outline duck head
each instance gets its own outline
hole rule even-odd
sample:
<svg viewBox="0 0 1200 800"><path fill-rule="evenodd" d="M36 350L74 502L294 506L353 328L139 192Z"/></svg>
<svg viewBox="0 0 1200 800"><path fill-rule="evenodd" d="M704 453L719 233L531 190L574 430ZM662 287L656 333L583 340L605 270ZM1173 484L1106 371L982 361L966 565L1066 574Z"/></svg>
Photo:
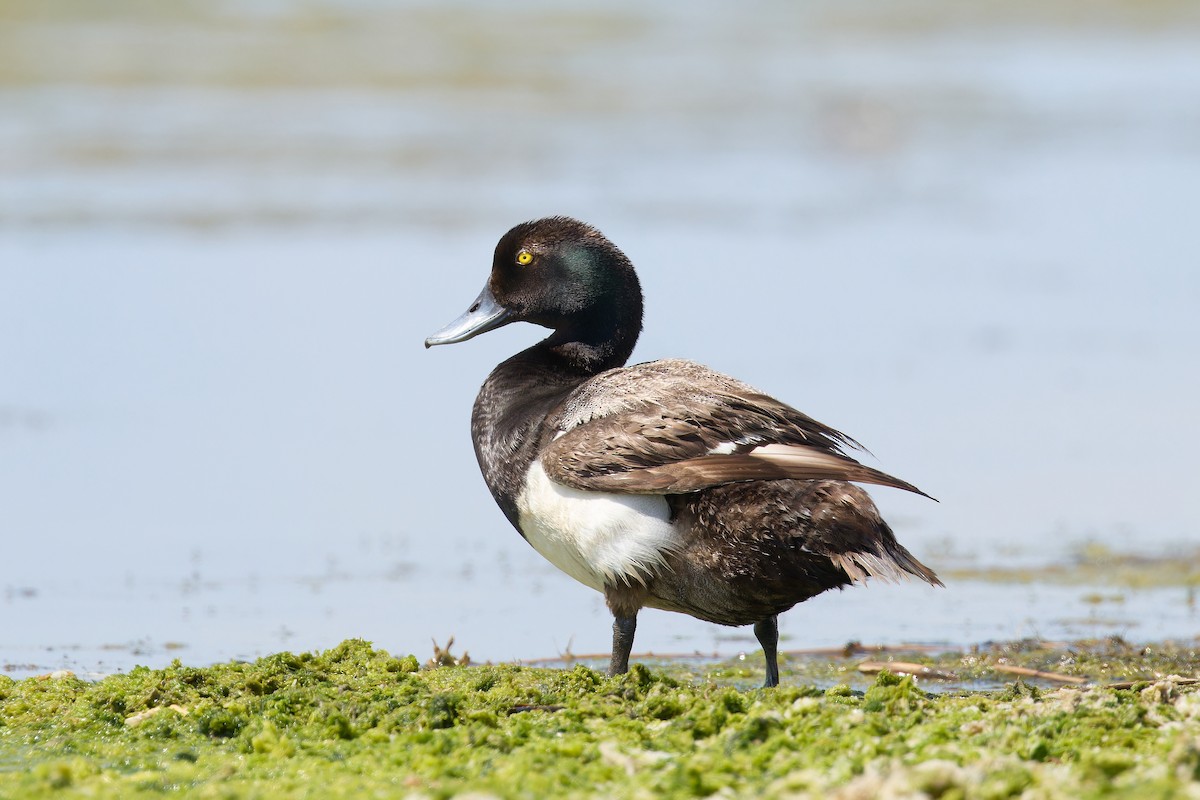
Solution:
<svg viewBox="0 0 1200 800"><path fill-rule="evenodd" d="M491 274L482 291L465 313L425 340L425 347L461 342L519 320L553 329L554 333L540 345L586 360L625 363L642 328L642 295L637 277L629 258L596 229L578 220L559 216L523 223L511 229L500 240L495 249Z"/></svg>

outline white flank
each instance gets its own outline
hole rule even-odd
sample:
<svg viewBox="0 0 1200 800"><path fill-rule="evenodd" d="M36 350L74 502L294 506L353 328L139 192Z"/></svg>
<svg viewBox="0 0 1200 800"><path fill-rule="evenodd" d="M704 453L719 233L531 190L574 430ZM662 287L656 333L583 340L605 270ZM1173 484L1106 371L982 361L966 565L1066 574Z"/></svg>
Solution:
<svg viewBox="0 0 1200 800"><path fill-rule="evenodd" d="M517 499L520 527L530 544L556 567L587 586L603 592L605 584L642 583L662 567L665 555L681 545L669 519L670 513L665 498L655 495L628 495L578 490L551 482L540 462L535 461L527 474L525 487Z"/></svg>

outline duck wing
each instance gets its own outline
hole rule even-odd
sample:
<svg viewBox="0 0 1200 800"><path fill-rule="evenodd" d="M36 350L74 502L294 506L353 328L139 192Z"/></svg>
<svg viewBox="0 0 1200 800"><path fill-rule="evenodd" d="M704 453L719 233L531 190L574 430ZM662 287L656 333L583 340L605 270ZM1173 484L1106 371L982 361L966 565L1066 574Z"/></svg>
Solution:
<svg viewBox="0 0 1200 800"><path fill-rule="evenodd" d="M610 370L591 379L565 399L549 420L552 439L543 447L540 460L550 479L558 483L583 490L649 494L681 494L730 483L779 479L856 481L893 487L928 496L909 483L862 464L845 454L845 448L862 448L852 438L741 382L688 360L663 360Z"/></svg>

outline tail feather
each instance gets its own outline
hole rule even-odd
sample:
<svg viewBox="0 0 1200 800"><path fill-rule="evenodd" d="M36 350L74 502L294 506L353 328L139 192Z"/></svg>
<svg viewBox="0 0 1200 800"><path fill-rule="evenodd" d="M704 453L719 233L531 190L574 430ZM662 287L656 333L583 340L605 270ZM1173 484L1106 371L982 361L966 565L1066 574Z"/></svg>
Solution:
<svg viewBox="0 0 1200 800"><path fill-rule="evenodd" d="M864 583L869 576L890 583L917 577L932 585L940 587L944 585L937 575L902 546L892 541L885 546L885 552L852 552L835 554L830 556L834 564L846 572L852 581Z"/></svg>

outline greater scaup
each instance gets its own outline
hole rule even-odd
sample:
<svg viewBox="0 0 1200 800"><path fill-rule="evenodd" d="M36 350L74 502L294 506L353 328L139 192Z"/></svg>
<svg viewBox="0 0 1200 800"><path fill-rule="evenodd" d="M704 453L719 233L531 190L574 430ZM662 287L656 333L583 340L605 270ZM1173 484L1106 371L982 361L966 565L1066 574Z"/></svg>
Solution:
<svg viewBox="0 0 1200 800"><path fill-rule="evenodd" d="M630 260L594 227L568 217L554 217L516 225L496 245L490 279L466 313L426 340L426 347L460 342L515 321L528 321L554 330L548 338L499 364L484 382L472 410L472 437L483 478L506 517L535 549L562 571L604 594L614 619L610 674L626 673L639 609L647 607L676 611L722 625L752 625L766 656L766 686L777 686L777 615L823 591L873 577L889 580L913 576L940 586L937 576L899 544L866 492L849 481L889 486L924 494L910 484L855 461L843 449L858 446L852 439L746 384L687 360L662 360L624 367L641 332L643 307L640 285Z"/></svg>

